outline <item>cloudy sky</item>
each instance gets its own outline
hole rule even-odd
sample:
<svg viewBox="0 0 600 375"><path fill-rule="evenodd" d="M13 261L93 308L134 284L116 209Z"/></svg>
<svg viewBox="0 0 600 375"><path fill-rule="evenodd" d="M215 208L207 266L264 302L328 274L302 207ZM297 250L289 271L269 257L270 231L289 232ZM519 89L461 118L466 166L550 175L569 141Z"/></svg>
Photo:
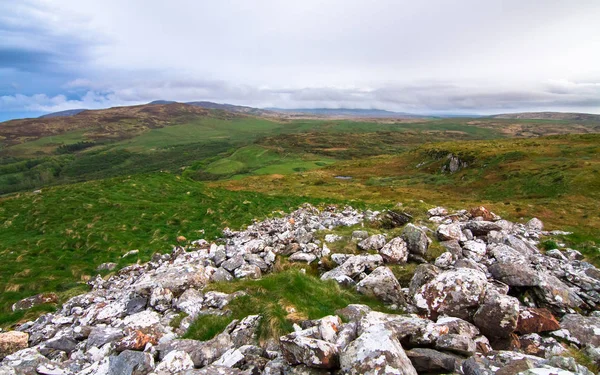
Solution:
<svg viewBox="0 0 600 375"><path fill-rule="evenodd" d="M0 0L0 120L76 108L97 108L144 103L158 99L183 101L204 100L262 107L305 108L315 107L375 108L418 113L495 113L542 110L600 113L600 1L596 0L423 0L289 0L102 0Z"/></svg>

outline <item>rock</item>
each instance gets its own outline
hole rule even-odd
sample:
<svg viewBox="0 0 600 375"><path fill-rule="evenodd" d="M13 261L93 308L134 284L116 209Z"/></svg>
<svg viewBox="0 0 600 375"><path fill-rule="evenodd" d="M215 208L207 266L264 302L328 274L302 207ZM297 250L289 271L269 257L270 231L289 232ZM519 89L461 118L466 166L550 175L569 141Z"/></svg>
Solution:
<svg viewBox="0 0 600 375"><path fill-rule="evenodd" d="M490 290L486 295L483 303L475 313L473 317L473 321L483 334L489 338L500 338L507 337L516 330L519 313L519 302L516 298L498 293Z"/></svg>
<svg viewBox="0 0 600 375"><path fill-rule="evenodd" d="M88 350L92 347L97 347L99 348L107 343L112 342L119 340L125 336L122 329L115 328L109 327L96 327L91 330L87 341L86 346Z"/></svg>
<svg viewBox="0 0 600 375"><path fill-rule="evenodd" d="M156 366L155 371L158 375L176 374L180 374L184 371L189 370L194 368L194 364L189 356L186 352L182 351L171 351L162 359L160 363Z"/></svg>
<svg viewBox="0 0 600 375"><path fill-rule="evenodd" d="M110 271L114 270L117 266L117 265L118 264L109 262L107 263L103 263L99 265L96 269L98 271Z"/></svg>
<svg viewBox="0 0 600 375"><path fill-rule="evenodd" d="M173 294L170 289L166 289L160 286L158 286L152 290L149 300L149 305L153 307L156 310L161 312L165 311L171 307L171 303L173 299Z"/></svg>
<svg viewBox="0 0 600 375"><path fill-rule="evenodd" d="M280 337L281 350L287 362L293 365L304 364L307 366L317 368L337 368L339 365L339 352L337 346L326 341L308 337L302 336L297 332Z"/></svg>
<svg viewBox="0 0 600 375"><path fill-rule="evenodd" d="M498 231L502 229L500 225L494 222L486 221L469 221L465 224L464 228L470 230L474 236L485 236L489 233L493 231Z"/></svg>
<svg viewBox="0 0 600 375"><path fill-rule="evenodd" d="M427 253L428 248L431 243L431 241L422 229L412 224L407 224L404 228L402 232L401 236L407 244L407 248L410 253L423 256Z"/></svg>
<svg viewBox="0 0 600 375"><path fill-rule="evenodd" d="M379 266L383 265L383 259L381 255L367 255L349 256L343 264L321 275L321 279L324 280L332 279L336 281L343 277L353 279L364 272L373 270Z"/></svg>
<svg viewBox="0 0 600 375"><path fill-rule="evenodd" d="M383 258L385 262L394 264L401 263L406 263L408 258L408 250L406 242L400 237L396 237L382 247L379 253Z"/></svg>
<svg viewBox="0 0 600 375"><path fill-rule="evenodd" d="M157 269L153 272L149 272L144 274L132 285L138 294L145 294L159 286L164 289L168 289L176 296L182 294L186 289L193 288L200 290L206 285L208 278L202 265L194 264L181 264Z"/></svg>
<svg viewBox="0 0 600 375"><path fill-rule="evenodd" d="M244 265L236 269L235 268L234 274L236 278L241 278L258 279L260 278L262 274L260 268L254 265L248 264L244 264Z"/></svg>
<svg viewBox="0 0 600 375"><path fill-rule="evenodd" d="M414 296L421 287L426 284L430 281L434 279L441 271L438 267L430 264L422 264L417 267L409 285L409 296Z"/></svg>
<svg viewBox="0 0 600 375"><path fill-rule="evenodd" d="M436 207L431 209L430 209L427 211L428 217L437 216L446 216L448 213L447 209L443 207Z"/></svg>
<svg viewBox="0 0 600 375"><path fill-rule="evenodd" d="M532 286L536 286L540 284L541 280L538 272L528 265L508 260L502 260L491 265L488 269L494 278L510 286L517 287Z"/></svg>
<svg viewBox="0 0 600 375"><path fill-rule="evenodd" d="M28 347L28 340L29 336L27 333L16 331L10 331L6 332L0 332L0 360L9 355Z"/></svg>
<svg viewBox="0 0 600 375"><path fill-rule="evenodd" d="M304 262L309 264L318 258L317 257L316 255L311 253L307 253L299 251L300 252L293 253L289 258L290 261L295 262Z"/></svg>
<svg viewBox="0 0 600 375"><path fill-rule="evenodd" d="M47 348L66 352L68 355L76 349L78 342L73 338L66 335L57 335L51 339L44 342L44 346Z"/></svg>
<svg viewBox="0 0 600 375"><path fill-rule="evenodd" d="M185 291L177 300L175 305L179 310L184 312L193 318L197 316L200 312L202 310L204 298L201 292L191 288Z"/></svg>
<svg viewBox="0 0 600 375"><path fill-rule="evenodd" d="M210 340L203 342L195 340L185 339L176 339L165 343L161 343L158 345L159 357L161 360L172 351L183 351L189 355L195 367L203 367L212 363L222 356L225 352L234 347L234 345L228 333L222 333Z"/></svg>
<svg viewBox="0 0 600 375"><path fill-rule="evenodd" d="M438 315L443 314L464 319L469 319L473 311L478 307L482 300L487 287L487 279L484 273L480 271L462 268L452 270L448 270L441 273L436 276L417 290L413 297L413 301L416 307L425 313L430 317L435 319Z"/></svg>
<svg viewBox="0 0 600 375"><path fill-rule="evenodd" d="M537 218L533 218L527 222L525 226L529 231L535 231L539 232L543 230L544 226L543 222Z"/></svg>
<svg viewBox="0 0 600 375"><path fill-rule="evenodd" d="M139 296L133 295L129 300L126 305L126 313L127 315L131 315L142 311L146 308L148 302L148 298L143 296Z"/></svg>
<svg viewBox="0 0 600 375"><path fill-rule="evenodd" d="M385 214L383 220L385 220L386 227L393 228L400 227L410 222L413 218L411 215L405 212L400 212L389 210Z"/></svg>
<svg viewBox="0 0 600 375"><path fill-rule="evenodd" d="M442 224L437 228L436 233L437 236L440 241L448 241L452 240L461 241L466 241L467 239L462 231L461 225L458 223L454 223L450 224Z"/></svg>
<svg viewBox="0 0 600 375"><path fill-rule="evenodd" d="M375 297L387 303L400 305L402 306L406 304L401 290L401 286L391 270L386 267L379 267L358 283L356 289L359 293Z"/></svg>
<svg viewBox="0 0 600 375"><path fill-rule="evenodd" d="M135 249L133 250L131 250L125 253L122 257L123 258L128 257L133 255L137 255L139 252L139 250Z"/></svg>
<svg viewBox="0 0 600 375"><path fill-rule="evenodd" d="M469 240L464 243L462 250L462 254L465 258L472 259L476 261L481 261L485 257L486 253L486 245L483 241L479 240Z"/></svg>
<svg viewBox="0 0 600 375"><path fill-rule="evenodd" d="M394 337L394 333L383 325L376 325L371 327L363 333L355 340L349 344L346 348L340 355L340 361L341 373L349 375L380 374L418 375L410 360L407 356L398 340Z"/></svg>
<svg viewBox="0 0 600 375"><path fill-rule="evenodd" d="M2 360L0 368L0 375L2 370L9 368L16 370L13 374L22 375L37 375L37 368L41 365L50 363L50 361L37 350L33 348L25 348L7 356Z"/></svg>
<svg viewBox="0 0 600 375"><path fill-rule="evenodd" d="M133 330L124 337L116 342L115 349L118 353L127 350L133 350L142 351L149 344L156 345L158 341L156 337L152 335L146 334L140 330Z"/></svg>
<svg viewBox="0 0 600 375"><path fill-rule="evenodd" d="M486 208L482 206L472 208L469 212L473 218L477 218L479 217L483 219L485 221L491 221L495 219L495 215L492 213Z"/></svg>
<svg viewBox="0 0 600 375"><path fill-rule="evenodd" d="M224 269L230 272L232 272L240 267L245 264L245 262L242 254L239 254L223 262L221 265Z"/></svg>
<svg viewBox="0 0 600 375"><path fill-rule="evenodd" d="M587 317L577 314L567 314L561 319L560 324L561 329L567 331L570 338L575 339L575 342L581 345L591 345L595 347L600 347L600 318L596 317Z"/></svg>
<svg viewBox="0 0 600 375"><path fill-rule="evenodd" d="M137 351L125 350L118 355L110 357L109 362L108 374L113 375L144 375L154 371L154 359L150 354Z"/></svg>
<svg viewBox="0 0 600 375"><path fill-rule="evenodd" d="M371 308L365 305L357 304L351 304L346 307L342 309L336 310L335 313L340 316L349 321L357 321L359 320L370 312L371 312Z"/></svg>
<svg viewBox="0 0 600 375"><path fill-rule="evenodd" d="M376 234L378 235L373 235L369 237L358 243L358 248L365 251L372 250L379 250L384 247L386 243L386 239L384 235L382 234Z"/></svg>
<svg viewBox="0 0 600 375"><path fill-rule="evenodd" d="M436 342L436 348L445 351L450 351L461 355L470 356L474 354L476 350L476 345L474 341L469 337L457 334L446 334L439 337Z"/></svg>
<svg viewBox="0 0 600 375"><path fill-rule="evenodd" d="M458 371L461 367L462 359L458 356L430 349L422 348L416 348L408 351L406 353L416 371L420 373L446 373Z"/></svg>
<svg viewBox="0 0 600 375"><path fill-rule="evenodd" d="M524 308L520 310L517 323L516 331L522 334L535 333L557 330L561 328L559 323L549 310L542 308Z"/></svg>
<svg viewBox="0 0 600 375"><path fill-rule="evenodd" d="M261 315L249 315L236 324L234 329L231 331L230 335L231 341L235 347L240 347L246 345L254 345L258 344L258 331L259 327L262 317Z"/></svg>
<svg viewBox="0 0 600 375"><path fill-rule="evenodd" d="M216 270L210 277L210 281L215 282L223 282L232 281L234 278L228 271L221 267L220 267L216 269Z"/></svg>
<svg viewBox="0 0 600 375"><path fill-rule="evenodd" d="M59 302L58 296L54 293L43 293L37 295L26 298L19 301L12 305L12 311L16 311L29 309L35 306L46 304L55 304Z"/></svg>
<svg viewBox="0 0 600 375"><path fill-rule="evenodd" d="M449 268L454 262L454 258L451 252L446 251L436 258L434 263L436 267L438 267L444 269Z"/></svg>

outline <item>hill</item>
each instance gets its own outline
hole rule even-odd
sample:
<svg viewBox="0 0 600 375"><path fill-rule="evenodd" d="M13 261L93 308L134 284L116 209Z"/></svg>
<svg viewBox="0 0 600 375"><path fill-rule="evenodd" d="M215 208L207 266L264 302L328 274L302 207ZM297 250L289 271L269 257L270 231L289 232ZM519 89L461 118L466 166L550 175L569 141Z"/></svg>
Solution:
<svg viewBox="0 0 600 375"><path fill-rule="evenodd" d="M362 109L340 108L335 109L325 108L303 108L293 109L271 108L267 109L277 112L285 113L291 115L305 115L307 114L316 116L354 118L395 118L404 119L425 118L429 118L432 116L425 116L401 112L395 112L377 109Z"/></svg>
<svg viewBox="0 0 600 375"><path fill-rule="evenodd" d="M87 109L70 109L72 110L68 110L51 113L37 117L39 118L43 118L62 117L66 117L73 116L86 110Z"/></svg>
<svg viewBox="0 0 600 375"><path fill-rule="evenodd" d="M593 121L600 122L600 115L596 114L578 113L549 112L525 112L523 113L516 113L502 114L491 116L491 118L506 119L517 119L540 120L551 120L574 121Z"/></svg>

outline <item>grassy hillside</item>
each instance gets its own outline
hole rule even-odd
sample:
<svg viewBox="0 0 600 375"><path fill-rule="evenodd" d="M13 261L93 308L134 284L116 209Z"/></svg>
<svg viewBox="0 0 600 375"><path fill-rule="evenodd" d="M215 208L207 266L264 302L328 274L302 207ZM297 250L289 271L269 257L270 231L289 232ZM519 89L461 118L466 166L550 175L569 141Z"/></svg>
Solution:
<svg viewBox="0 0 600 375"><path fill-rule="evenodd" d="M168 252L176 242L177 236L184 236L190 240L201 238L211 239L219 235L224 227L238 228L249 223L255 218L263 218L276 210L291 210L307 200L303 197L291 196L273 196L250 192L237 193L221 189L207 188L204 184L167 173L156 173L149 175L140 175L95 181L45 189L40 194L26 193L3 199L0 208L0 254L3 260L0 264L0 303L2 315L0 321L13 321L23 314L9 314L10 305L19 299L44 291L68 292L98 273L94 269L103 262L133 263L138 260L147 261L154 252ZM121 255L138 248L139 254L122 260ZM318 204L319 199L309 200Z"/></svg>

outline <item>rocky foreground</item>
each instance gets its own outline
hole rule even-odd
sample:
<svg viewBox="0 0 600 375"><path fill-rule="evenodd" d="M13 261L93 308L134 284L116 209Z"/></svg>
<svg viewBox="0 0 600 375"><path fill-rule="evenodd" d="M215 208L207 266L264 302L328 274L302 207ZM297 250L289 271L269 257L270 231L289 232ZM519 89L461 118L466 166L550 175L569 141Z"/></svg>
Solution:
<svg viewBox="0 0 600 375"><path fill-rule="evenodd" d="M322 211L307 205L285 217L257 223L240 232L224 230L224 238L219 244L198 240L188 249L176 248L168 255L155 255L150 263L125 267L106 280L98 277L91 282L92 291L71 299L57 312L20 325L13 331L0 333L0 374L96 374L410 374L451 373L471 375L544 374L593 374L569 355L576 349L600 364L600 270L585 262L579 251L568 249L539 250L536 245L545 234L542 222L534 218L525 225L505 221L482 207L450 214L443 207L429 210L429 226L406 225L398 238L355 230L350 241L356 241L358 254L332 254L326 243L343 240L335 234L326 235L324 243L316 239L315 232L384 218L385 214L348 208L341 211L330 209ZM381 300L398 314L381 313L361 304L349 306L319 320L299 322L294 333L259 343L257 332L262 317L256 315L233 321L225 330L207 342L179 338L196 316L228 314L227 304L242 293L202 292L209 282L258 277L272 271L276 258L282 256L296 262L334 264L320 276ZM407 262L420 263L409 285L401 285L389 267ZM13 309L27 308L53 298L42 294L20 302ZM431 263L427 263L432 237L446 250ZM188 314L175 329L171 323L182 312ZM408 220L408 216L391 215L392 222ZM110 269L115 265L105 264L100 267Z"/></svg>

